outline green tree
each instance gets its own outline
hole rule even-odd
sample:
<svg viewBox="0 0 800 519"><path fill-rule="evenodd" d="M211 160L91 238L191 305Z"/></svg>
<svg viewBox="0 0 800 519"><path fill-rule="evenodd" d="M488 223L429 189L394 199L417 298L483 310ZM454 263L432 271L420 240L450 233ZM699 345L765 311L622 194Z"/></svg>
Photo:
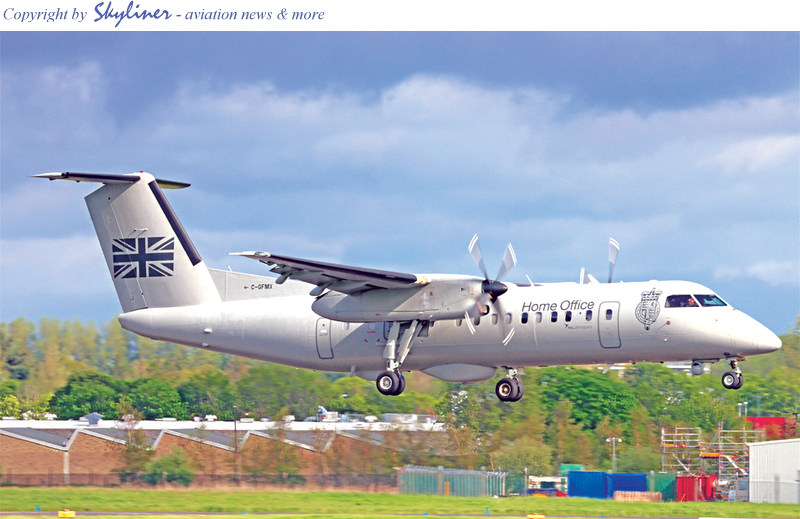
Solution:
<svg viewBox="0 0 800 519"><path fill-rule="evenodd" d="M188 419L188 415L176 389L163 381L150 378L144 378L129 382L131 404L139 412L145 420L152 420L158 418L171 417L180 420Z"/></svg>
<svg viewBox="0 0 800 519"><path fill-rule="evenodd" d="M318 406L327 404L331 399L331 384L326 379L311 371L270 364L253 366L236 384L243 410L252 412L257 416L274 416L280 409L287 407L294 416L303 417L315 415Z"/></svg>
<svg viewBox="0 0 800 519"><path fill-rule="evenodd" d="M35 364L35 356L30 348L35 336L35 324L23 318L19 317L10 323L0 325L0 358L3 362L2 370L0 370L0 380L10 379L20 381L26 381L30 376L31 370Z"/></svg>
<svg viewBox="0 0 800 519"><path fill-rule="evenodd" d="M568 399L572 404L571 413L576 422L585 428L592 429L605 417L611 417L612 421L627 421L631 409L636 408L639 404L635 394L625 383L614 378L610 374L604 375L596 370L565 368L547 368L542 370L539 382L545 386L543 390L543 401L551 413L555 403L562 399Z"/></svg>
<svg viewBox="0 0 800 519"><path fill-rule="evenodd" d="M570 400L558 400L548 420L546 437L548 445L552 446L553 452L554 472L557 473L562 463L575 463L587 465L592 464L595 445L591 435L583 430L580 424L573 419L574 407Z"/></svg>
<svg viewBox="0 0 800 519"><path fill-rule="evenodd" d="M112 470L119 474L120 480L124 483L132 479L136 474L143 473L147 465L153 457L154 452L143 430L138 427L142 417L141 413L133 406L131 399L126 396L121 396L116 412L120 418L117 427L125 432L125 444L122 451L123 465Z"/></svg>
<svg viewBox="0 0 800 519"><path fill-rule="evenodd" d="M182 449L175 447L172 452L159 458L153 459L146 464L145 469L144 479L147 484L156 485L163 482L171 483L175 483L187 486L191 483L194 477L194 469L192 468L187 455Z"/></svg>
<svg viewBox="0 0 800 519"><path fill-rule="evenodd" d="M176 388L188 414L194 416L216 415L220 419L233 419L233 407L241 404L230 381L222 370L207 365L197 372L193 373L187 381L181 384Z"/></svg>
<svg viewBox="0 0 800 519"><path fill-rule="evenodd" d="M661 456L659 452L651 447L630 447L632 448L617 450L617 470L621 473L647 473L651 471L658 472L661 468Z"/></svg>
<svg viewBox="0 0 800 519"><path fill-rule="evenodd" d="M103 344L103 352L102 357L106 364L102 369L116 377L122 379L128 374L131 354L131 337L129 333L122 329L117 319L112 319L106 326L106 335Z"/></svg>
<svg viewBox="0 0 800 519"><path fill-rule="evenodd" d="M482 411L481 404L482 396L479 387L473 386L469 387L459 384L453 384L455 390L448 392L437 402L436 411L439 420L443 425L450 441L459 456L466 460L466 464L469 469L473 469L476 455L482 453L485 445L487 432L482 426Z"/></svg>
<svg viewBox="0 0 800 519"><path fill-rule="evenodd" d="M25 402L21 404L22 411L27 419L38 420L43 420L51 411L49 403L53 396L53 393L47 393L36 398L28 398Z"/></svg>
<svg viewBox="0 0 800 519"><path fill-rule="evenodd" d="M128 392L128 387L125 382L116 379L107 374L88 370L71 374L67 380L67 384L56 391L50 402L50 409L61 419L77 419L92 412L96 412L102 415L107 419L114 419L118 417L118 404L120 396Z"/></svg>
<svg viewBox="0 0 800 519"><path fill-rule="evenodd" d="M8 417L21 418L21 405L18 399L15 395L11 394L0 398L0 417Z"/></svg>

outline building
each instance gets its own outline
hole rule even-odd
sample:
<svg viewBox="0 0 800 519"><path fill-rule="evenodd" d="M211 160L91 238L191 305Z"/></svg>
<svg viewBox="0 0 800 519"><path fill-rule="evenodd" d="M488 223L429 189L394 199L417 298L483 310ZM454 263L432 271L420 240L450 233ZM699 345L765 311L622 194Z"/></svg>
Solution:
<svg viewBox="0 0 800 519"><path fill-rule="evenodd" d="M748 444L750 452L750 480L749 484L750 502L759 503L763 502L776 503L800 504L800 439L783 440L762 442Z"/></svg>

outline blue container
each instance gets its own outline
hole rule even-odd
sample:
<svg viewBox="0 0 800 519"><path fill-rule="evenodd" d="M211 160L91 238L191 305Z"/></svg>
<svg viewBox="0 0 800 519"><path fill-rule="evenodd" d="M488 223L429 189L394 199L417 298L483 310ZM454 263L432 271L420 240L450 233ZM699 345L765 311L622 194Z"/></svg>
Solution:
<svg viewBox="0 0 800 519"><path fill-rule="evenodd" d="M568 485L568 496L573 497L607 498L605 472L583 471L571 471L567 473Z"/></svg>
<svg viewBox="0 0 800 519"><path fill-rule="evenodd" d="M647 474L618 474L605 474L606 484L606 498L613 498L615 491L623 491L648 492L648 478Z"/></svg>

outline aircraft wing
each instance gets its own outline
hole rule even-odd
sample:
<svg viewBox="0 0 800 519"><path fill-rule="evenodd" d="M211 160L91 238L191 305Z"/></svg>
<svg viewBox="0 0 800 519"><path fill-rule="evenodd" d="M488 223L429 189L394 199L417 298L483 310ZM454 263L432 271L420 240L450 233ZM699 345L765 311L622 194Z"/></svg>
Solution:
<svg viewBox="0 0 800 519"><path fill-rule="evenodd" d="M369 290L407 288L428 284L427 278L418 275L335 264L305 259L276 255L265 252L242 252L232 254L246 257L257 260L272 267L271 272L279 275L275 283L281 284L290 278L316 285L309 295L317 296L323 293L326 289L348 294L352 294Z"/></svg>

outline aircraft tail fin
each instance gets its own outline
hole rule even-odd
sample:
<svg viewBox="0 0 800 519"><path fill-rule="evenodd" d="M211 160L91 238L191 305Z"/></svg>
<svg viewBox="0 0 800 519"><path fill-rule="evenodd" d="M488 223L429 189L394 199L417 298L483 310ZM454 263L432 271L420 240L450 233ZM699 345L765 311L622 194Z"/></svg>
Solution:
<svg viewBox="0 0 800 519"><path fill-rule="evenodd" d="M159 308L185 306L219 302L220 296L205 265L163 193L162 188L182 188L190 184L155 179L152 175L142 172L128 175L72 173L46 173L35 177L53 180L60 179L103 183L102 187L85 197L86 202L123 310L127 312L145 308Z"/></svg>

